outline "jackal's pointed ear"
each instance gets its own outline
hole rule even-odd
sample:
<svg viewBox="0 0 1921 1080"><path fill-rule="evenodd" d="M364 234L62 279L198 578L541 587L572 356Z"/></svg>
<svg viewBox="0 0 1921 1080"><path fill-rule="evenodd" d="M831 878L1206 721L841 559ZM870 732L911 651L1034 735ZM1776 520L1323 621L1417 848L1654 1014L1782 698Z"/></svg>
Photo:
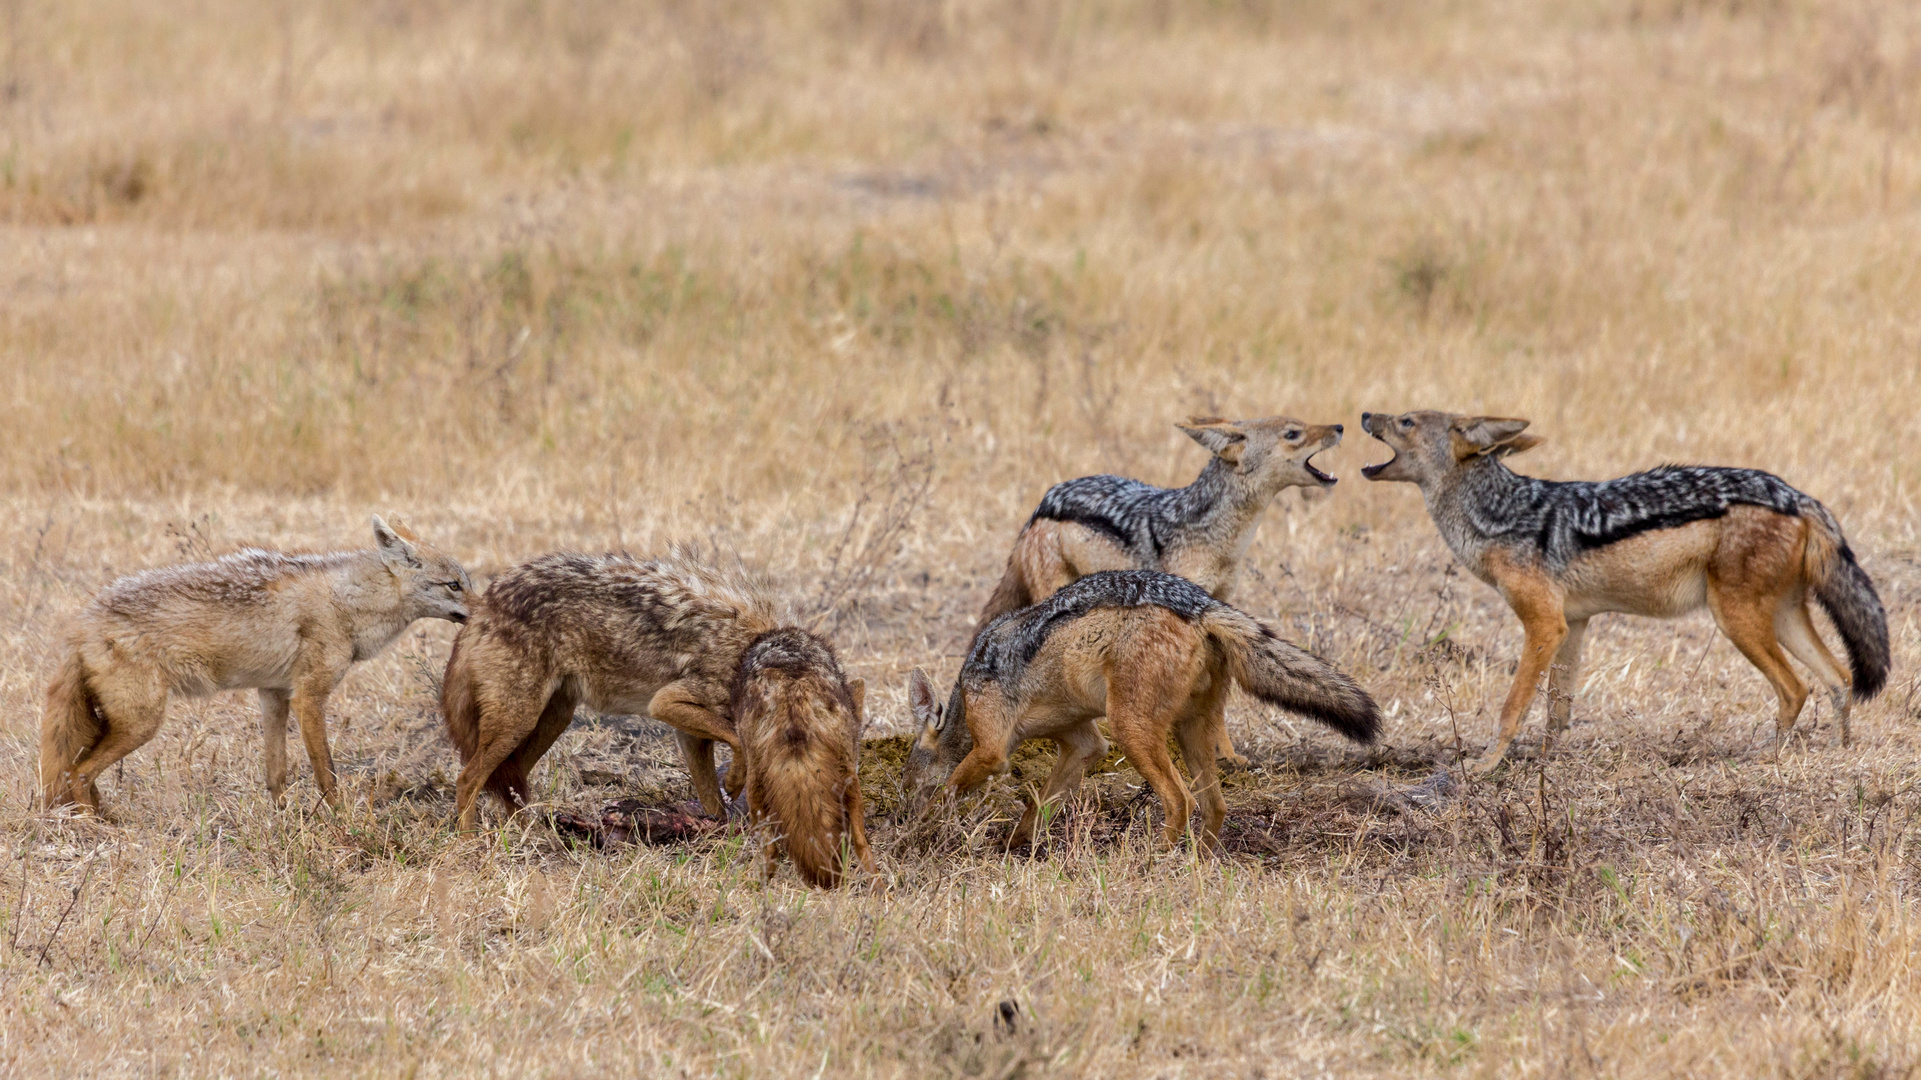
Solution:
<svg viewBox="0 0 1921 1080"><path fill-rule="evenodd" d="M857 677L846 679L846 686L853 705L853 732L856 743L860 740L867 725L867 715L865 711L865 693L866 685L864 679Z"/></svg>
<svg viewBox="0 0 1921 1080"><path fill-rule="evenodd" d="M1216 417L1191 417L1185 424L1176 425L1192 439L1229 464L1238 464L1246 448L1246 434L1234 422Z"/></svg>
<svg viewBox="0 0 1921 1080"><path fill-rule="evenodd" d="M1543 439L1537 436L1523 434L1523 430L1529 425L1529 420L1513 418L1478 417L1464 417L1453 420L1449 428L1453 452L1457 461L1479 456L1505 456L1521 452L1539 444Z"/></svg>
<svg viewBox="0 0 1921 1080"><path fill-rule="evenodd" d="M403 566L418 570L422 565L414 544L405 538L378 515L373 515L372 527L382 561L391 567Z"/></svg>
<svg viewBox="0 0 1921 1080"><path fill-rule="evenodd" d="M942 708L937 701L932 686L923 671L917 667L910 672L909 685L910 706L915 720L923 729L923 733L937 731L940 726Z"/></svg>

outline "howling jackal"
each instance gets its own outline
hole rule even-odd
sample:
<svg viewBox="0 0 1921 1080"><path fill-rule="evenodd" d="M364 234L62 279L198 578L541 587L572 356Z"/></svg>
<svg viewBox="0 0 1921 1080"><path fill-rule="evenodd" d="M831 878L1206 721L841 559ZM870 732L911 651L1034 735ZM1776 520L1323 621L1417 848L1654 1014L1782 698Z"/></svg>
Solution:
<svg viewBox="0 0 1921 1080"><path fill-rule="evenodd" d="M290 711L298 720L320 791L336 806L339 802L324 722L326 699L354 663L377 655L418 618L465 621L472 582L457 561L427 545L405 527L372 518L376 549L324 554L292 554L248 548L212 561L157 569L120 579L98 594L80 615L67 653L49 690L41 732L40 775L43 799L50 808L70 801L98 809L97 776L156 735L170 695L201 696L228 689L257 688L262 712L267 787L279 803L287 784L286 733Z"/></svg>
<svg viewBox="0 0 1921 1080"><path fill-rule="evenodd" d="M917 668L910 677L910 699L921 730L903 777L911 798L922 803L943 783L949 793L961 793L1008 769L1010 754L1025 738L1050 737L1060 749L1057 764L1036 804L1029 807L1009 840L1015 847L1030 840L1040 809L1064 798L1108 748L1094 721L1103 716L1130 761L1159 796L1166 814L1164 838L1172 844L1186 831L1197 801L1168 756L1167 739L1172 732L1199 793L1202 844L1215 844L1225 812L1214 752L1230 682L1270 704L1314 718L1359 743L1374 740L1380 718L1374 701L1342 672L1278 637L1268 625L1216 599L1185 578L1148 570L1092 573L1036 605L1002 616L978 636L943 710L925 676Z"/></svg>
<svg viewBox="0 0 1921 1080"><path fill-rule="evenodd" d="M639 560L624 554L551 553L494 578L455 641L443 683L443 711L449 734L465 763L455 786L459 827L468 832L475 827L478 794L484 786L512 809L526 804L528 772L570 723L578 704L611 714L645 714L674 728L697 795L708 814L722 815L725 808L713 759L713 743L724 742L735 752L727 789L736 794L745 778L740 743L730 719L731 694L744 654L756 639L777 627L770 599L744 575L720 572L679 551L663 559Z"/></svg>
<svg viewBox="0 0 1921 1080"><path fill-rule="evenodd" d="M1016 539L1003 578L976 621L975 640L996 617L1040 601L1083 576L1102 570L1156 570L1183 576L1216 599L1228 601L1263 512L1281 490L1294 486L1326 489L1338 480L1310 464L1313 456L1340 443L1343 425L1312 425L1278 416L1244 421L1196 417L1179 427L1213 455L1198 477L1184 488L1168 489L1117 476L1099 475L1064 481L1049 489ZM1223 758L1241 761L1222 730L1218 750Z"/></svg>
<svg viewBox="0 0 1921 1080"><path fill-rule="evenodd" d="M1500 716L1497 738L1478 768L1492 771L1506 754L1545 670L1549 675L1551 732L1568 724L1588 619L1604 611L1670 618L1707 606L1722 631L1765 676L1778 696L1777 739L1786 739L1809 691L1787 662L1783 645L1822 681L1840 718L1844 744L1849 740L1850 695L1864 701L1884 687L1890 660L1885 612L1870 579L1857 563L1837 522L1823 505L1770 474L1750 469L1666 466L1606 482L1551 482L1515 474L1500 461L1541 441L1523 432L1529 421L1420 411L1395 416L1363 413L1364 430L1394 450L1391 460L1363 469L1369 479L1416 483L1442 537L1463 566L1499 591L1524 624L1525 649ZM1853 675L1842 668L1817 635L1806 607L1810 593L1831 616L1846 646Z"/></svg>
<svg viewBox="0 0 1921 1080"><path fill-rule="evenodd" d="M829 889L839 884L849 855L871 872L875 865L865 832L858 772L860 738L864 722L864 681L845 678L831 647L818 637L796 627L783 627L759 636L743 653L731 695L731 714L746 760L746 793L751 829L762 836L762 876L770 880L776 869L776 852L783 847L802 878L810 884Z"/></svg>

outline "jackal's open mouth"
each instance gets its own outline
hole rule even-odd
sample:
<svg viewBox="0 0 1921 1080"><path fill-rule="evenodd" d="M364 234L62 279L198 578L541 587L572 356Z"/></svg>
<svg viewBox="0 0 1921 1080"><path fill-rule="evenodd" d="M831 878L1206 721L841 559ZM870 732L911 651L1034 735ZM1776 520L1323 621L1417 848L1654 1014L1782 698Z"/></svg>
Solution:
<svg viewBox="0 0 1921 1080"><path fill-rule="evenodd" d="M1398 459L1398 451L1389 460L1379 463L1362 467L1362 472L1365 477L1371 480L1378 479L1380 473Z"/></svg>
<svg viewBox="0 0 1921 1080"><path fill-rule="evenodd" d="M1311 455L1302 462L1302 466L1311 477L1324 486L1329 486L1338 482L1338 478L1319 469L1313 465L1312 458L1322 451L1317 451L1315 455Z"/></svg>

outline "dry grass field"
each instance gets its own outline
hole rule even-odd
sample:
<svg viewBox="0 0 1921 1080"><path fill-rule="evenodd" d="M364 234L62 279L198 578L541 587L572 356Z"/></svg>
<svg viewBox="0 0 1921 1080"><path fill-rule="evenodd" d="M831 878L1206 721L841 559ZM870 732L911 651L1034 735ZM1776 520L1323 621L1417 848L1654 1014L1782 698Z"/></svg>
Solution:
<svg viewBox="0 0 1921 1080"><path fill-rule="evenodd" d="M0 0L0 710L0 1072L7 1075L1290 1076L1904 1077L1921 1073L1921 516L1921 13L1883 0L657 0L274 0ZM66 617L117 574L243 545L363 546L370 512L399 512L482 577L556 546L648 552L684 539L739 553L871 683L866 783L884 878L831 895L758 878L737 831L679 845L585 849L529 815L457 838L435 691L451 628L422 623L335 696L330 729L352 808L322 809L296 750L296 810L270 808L251 694L175 702L162 735L102 780L110 821L43 815L30 803L40 701ZM1254 767L1230 776L1226 854L1154 851L1155 805L1125 766L1096 777L1032 856L999 850L1022 783L1004 778L931 836L890 823L911 666L947 679L1014 534L1048 483L1100 470L1182 484L1205 459L1172 425L1187 414L1273 414L1349 424L1327 498L1280 498L1256 540L1237 600L1358 677L1391 716L1372 752L1237 698L1228 722ZM1768 686L1701 615L1671 623L1599 618L1571 732L1543 748L1538 710L1511 769L1427 802L1407 793L1487 740L1520 633L1494 593L1455 569L1409 486L1366 484L1359 411L1421 407L1529 416L1549 442L1514 465L1555 478L1611 476L1673 459L1769 468L1834 508L1889 605L1896 671L1843 749L1829 709L1809 703L1810 736L1776 755ZM582 716L535 777L551 809L690 797L670 743L650 721Z"/></svg>

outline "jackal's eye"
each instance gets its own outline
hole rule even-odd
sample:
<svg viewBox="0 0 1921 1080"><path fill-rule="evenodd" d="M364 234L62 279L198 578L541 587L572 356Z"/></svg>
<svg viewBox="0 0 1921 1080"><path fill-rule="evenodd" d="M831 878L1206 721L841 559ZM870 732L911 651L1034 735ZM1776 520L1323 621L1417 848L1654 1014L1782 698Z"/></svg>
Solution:
<svg viewBox="0 0 1921 1080"><path fill-rule="evenodd" d="M443 587L447 588L451 592L457 594L462 591L462 587L459 581L451 581L442 583Z"/></svg>
<svg viewBox="0 0 1921 1080"><path fill-rule="evenodd" d="M1410 417L1402 417L1399 422L1401 428L1406 429L1410 429L1414 427L1415 421Z"/></svg>
<svg viewBox="0 0 1921 1080"><path fill-rule="evenodd" d="M1300 429L1289 429L1283 433L1283 438L1290 442L1299 440L1303 434Z"/></svg>

